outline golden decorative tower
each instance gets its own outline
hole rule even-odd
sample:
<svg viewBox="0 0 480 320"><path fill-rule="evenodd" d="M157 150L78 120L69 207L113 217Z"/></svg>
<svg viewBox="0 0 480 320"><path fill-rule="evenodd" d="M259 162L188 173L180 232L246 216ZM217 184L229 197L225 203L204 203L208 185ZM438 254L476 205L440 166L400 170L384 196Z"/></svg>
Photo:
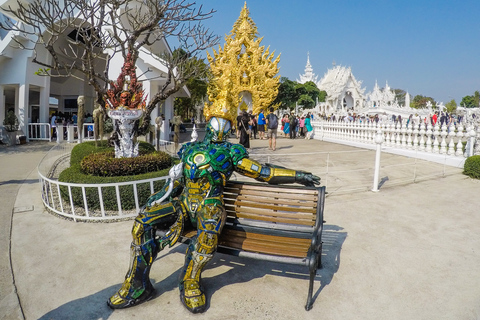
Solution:
<svg viewBox="0 0 480 320"><path fill-rule="evenodd" d="M252 109L254 114L258 114L261 108L266 110L277 96L279 83L278 66L280 55L274 60L274 52L270 53L268 48L259 45L264 38L258 38L257 26L249 16L249 12L246 2L230 34L225 37L226 42L223 49L220 45L217 52L213 49L214 58L207 51L207 56L214 78L208 89L210 104L205 104L204 113L207 120L213 116L222 117L231 120L234 126L239 108L248 106Z"/></svg>

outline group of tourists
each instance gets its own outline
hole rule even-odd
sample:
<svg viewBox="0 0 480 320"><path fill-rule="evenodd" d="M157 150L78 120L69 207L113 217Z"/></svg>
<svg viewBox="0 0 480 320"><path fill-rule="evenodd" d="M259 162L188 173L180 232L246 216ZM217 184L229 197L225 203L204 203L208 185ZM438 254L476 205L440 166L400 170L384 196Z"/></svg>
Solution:
<svg viewBox="0 0 480 320"><path fill-rule="evenodd" d="M354 113L349 113L344 116L340 116L332 114L331 116L323 116L322 119L329 121L339 121L365 123L392 123L396 126L400 125L408 128L410 127L419 129L420 125L423 123L425 127L429 124L435 126L438 121L441 126L445 125L450 126L451 124L455 125L463 120L461 115L456 115L446 112L435 111L427 116L421 117L418 113L414 114L410 114L408 118L401 115L394 115L396 114L387 115L387 113L371 115L366 115L362 114L358 115Z"/></svg>
<svg viewBox="0 0 480 320"><path fill-rule="evenodd" d="M291 139L295 139L298 137L302 137L306 139L310 139L312 134L313 130L311 123L313 116L310 112L306 114L300 115L296 115L292 110L291 114L285 113L282 118L282 124L281 131L284 137L288 137Z"/></svg>
<svg viewBox="0 0 480 320"><path fill-rule="evenodd" d="M269 149L275 151L276 149L276 141L278 133L279 135L292 139L296 139L298 137L303 137L306 139L311 139L313 128L311 124L313 115L309 113L301 115L297 115L292 111L290 114L286 113L280 119L274 112L274 108L270 107L267 116L262 108L257 116L251 112L244 111L240 112L237 118L236 132L239 139L239 143L249 150L250 146L250 139L257 139L257 133L258 135L258 139L269 139Z"/></svg>

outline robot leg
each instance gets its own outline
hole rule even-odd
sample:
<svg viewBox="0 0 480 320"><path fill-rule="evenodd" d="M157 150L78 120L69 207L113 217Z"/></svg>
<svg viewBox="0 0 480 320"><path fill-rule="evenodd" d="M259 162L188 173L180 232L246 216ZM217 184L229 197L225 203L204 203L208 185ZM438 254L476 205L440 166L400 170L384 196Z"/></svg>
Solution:
<svg viewBox="0 0 480 320"><path fill-rule="evenodd" d="M201 278L201 273L208 262L212 259L217 247L218 241L218 237L224 224L226 216L226 212L221 202L205 203L200 210L197 222L198 232L197 237L193 239L187 250L186 256L180 283L180 299L186 308L193 313L200 313L205 311L206 305L206 297L200 284Z"/></svg>
<svg viewBox="0 0 480 320"><path fill-rule="evenodd" d="M164 243L159 242L156 238L156 234L157 226L163 226L167 223L172 224L176 218L176 209L173 203L167 203L162 205L161 210L158 205L154 215L144 209L135 220L132 230L133 240L131 246L131 258L130 267L125 277L125 281L119 291L107 300L107 305L114 309L120 309L130 307L146 301L153 297L155 290L149 279L149 274L151 266L155 259L159 251L165 247Z"/></svg>

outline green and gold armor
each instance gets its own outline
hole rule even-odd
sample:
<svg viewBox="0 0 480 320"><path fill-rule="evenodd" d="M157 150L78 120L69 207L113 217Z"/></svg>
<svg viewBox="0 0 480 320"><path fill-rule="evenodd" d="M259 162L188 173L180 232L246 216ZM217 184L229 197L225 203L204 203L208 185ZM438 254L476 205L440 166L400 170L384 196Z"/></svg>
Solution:
<svg viewBox="0 0 480 320"><path fill-rule="evenodd" d="M185 219L189 219L197 229L197 235L192 240L188 248L179 286L181 301L188 310L194 313L206 311L206 298L200 283L202 270L211 259L216 251L219 237L226 219L223 197L224 186L234 172L271 184L296 183L310 185L319 184L319 178L307 172L293 170L269 164L263 165L249 158L246 149L241 145L226 141L231 129L231 122L222 118L212 117L207 125L205 139L201 142L184 143L178 154L182 163L176 166L174 172L161 191L152 195L136 217L132 232L133 240L131 247L132 262L121 289L106 302L113 308L126 308L148 300L153 296L155 290L149 279L150 268L159 251L176 243L183 230Z"/></svg>

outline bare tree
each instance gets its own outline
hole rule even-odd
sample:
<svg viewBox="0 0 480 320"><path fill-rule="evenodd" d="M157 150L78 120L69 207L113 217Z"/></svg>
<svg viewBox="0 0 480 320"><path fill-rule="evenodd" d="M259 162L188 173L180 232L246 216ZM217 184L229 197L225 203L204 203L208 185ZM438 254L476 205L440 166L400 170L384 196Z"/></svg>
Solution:
<svg viewBox="0 0 480 320"><path fill-rule="evenodd" d="M202 22L212 17L214 10L204 13L201 6L196 9L195 4L182 0L65 0L61 1L49 0L35 0L31 2L17 2L16 6L1 9L16 21L10 20L0 25L4 30L14 30L23 36L15 38L19 48L35 50L33 61L40 66L38 74L55 77L68 77L82 75L95 90L99 101L105 97L109 86L114 86L115 82L107 77L111 59L116 55L121 54L124 61L129 53L135 65L141 48L150 48L158 41L171 40L178 44L178 55L168 51L153 54L151 50L146 51L167 67L166 80L158 93L150 97L150 101L146 107L145 120L138 133L144 135L149 125L151 113L159 103L181 89L189 78L201 75L204 71L198 63L197 57L205 50L218 43L219 37L203 26ZM46 59L36 52L43 47L49 54Z"/></svg>

